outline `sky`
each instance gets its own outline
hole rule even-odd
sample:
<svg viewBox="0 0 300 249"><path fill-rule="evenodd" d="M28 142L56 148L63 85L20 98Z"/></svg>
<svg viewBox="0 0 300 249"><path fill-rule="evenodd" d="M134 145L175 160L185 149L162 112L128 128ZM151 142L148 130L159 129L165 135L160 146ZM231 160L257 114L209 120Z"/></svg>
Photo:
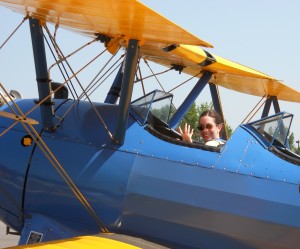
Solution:
<svg viewBox="0 0 300 249"><path fill-rule="evenodd" d="M288 0L284 1L278 0L253 0L249 1L233 0L229 1L221 0L200 1L196 0L175 1L147 0L142 0L142 2L167 18L200 38L213 44L214 49L204 49L217 55L255 69L282 81L289 86L300 91L300 79L299 72L300 62L298 56L300 52L300 33L299 29L300 17L300 0ZM0 51L0 81L8 90L13 89L20 91L23 97L33 97L37 95L35 84L35 75L28 23L24 23L12 38ZM228 124L234 129L246 116L261 98L254 97L224 89L220 89L225 118ZM22 20L22 16L0 6L0 46ZM295 115L292 127L296 140L300 139L300 114L299 103L280 102L281 111L287 111ZM60 35L69 46L74 45L78 42L84 42L79 38L68 38L69 32L60 31ZM210 100L205 98L197 99L197 104Z"/></svg>

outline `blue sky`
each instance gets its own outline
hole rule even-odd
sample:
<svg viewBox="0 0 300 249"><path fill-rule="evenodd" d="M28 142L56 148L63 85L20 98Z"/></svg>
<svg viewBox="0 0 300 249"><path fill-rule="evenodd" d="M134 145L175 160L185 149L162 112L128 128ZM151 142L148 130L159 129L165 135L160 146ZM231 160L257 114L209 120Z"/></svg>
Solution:
<svg viewBox="0 0 300 249"><path fill-rule="evenodd" d="M175 1L143 0L145 4L195 35L213 44L214 49L205 49L212 53L256 69L281 80L294 89L300 90L299 62L300 48L300 32L298 27L300 22L300 1L296 0L281 1L277 0L255 0L249 1L233 0L229 1L219 0L202 1L196 0ZM34 65L32 59L32 53L28 27L26 22L9 43L0 50L0 64L1 68L0 81L7 89L15 89L20 91L24 97L36 97ZM234 128L238 125L257 102L260 99L242 94L220 89L225 116L228 123ZM7 37L22 20L22 16L0 6L1 21L0 26L0 45ZM300 117L299 104L284 102L280 102L281 109L295 114L292 130L296 134L296 139L300 139ZM67 31L64 40L75 45L78 39L69 40ZM199 103L208 99L204 98L199 100Z"/></svg>

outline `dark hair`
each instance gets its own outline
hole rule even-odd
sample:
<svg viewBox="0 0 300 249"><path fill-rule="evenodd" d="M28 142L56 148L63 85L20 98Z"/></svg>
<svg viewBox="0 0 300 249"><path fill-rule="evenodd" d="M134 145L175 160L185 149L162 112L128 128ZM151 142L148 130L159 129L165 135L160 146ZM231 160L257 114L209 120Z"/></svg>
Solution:
<svg viewBox="0 0 300 249"><path fill-rule="evenodd" d="M202 112L199 118L199 121L201 117L208 116L212 118L214 118L216 126L217 125L221 124L223 125L221 130L220 133L220 135L223 131L224 126L222 120L222 119L219 113L218 113L214 110L207 110L203 112Z"/></svg>

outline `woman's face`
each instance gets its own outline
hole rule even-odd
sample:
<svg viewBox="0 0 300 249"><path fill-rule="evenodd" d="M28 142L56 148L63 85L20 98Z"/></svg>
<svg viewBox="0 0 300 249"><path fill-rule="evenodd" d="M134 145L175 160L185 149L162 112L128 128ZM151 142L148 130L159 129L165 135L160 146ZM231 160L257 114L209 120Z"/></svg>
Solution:
<svg viewBox="0 0 300 249"><path fill-rule="evenodd" d="M217 125L216 126L215 119L209 116L204 116L200 118L199 121L200 134L204 141L205 142L215 139L220 137L220 132L222 128L222 126L221 124Z"/></svg>

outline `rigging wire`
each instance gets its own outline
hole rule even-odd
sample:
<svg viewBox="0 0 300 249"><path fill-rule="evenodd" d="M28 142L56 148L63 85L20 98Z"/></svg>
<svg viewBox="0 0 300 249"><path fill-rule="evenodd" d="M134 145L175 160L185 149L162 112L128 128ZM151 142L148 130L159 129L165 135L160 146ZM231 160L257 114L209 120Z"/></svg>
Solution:
<svg viewBox="0 0 300 249"><path fill-rule="evenodd" d="M108 233L108 230L97 214L84 196L70 177L64 169L64 168L49 148L35 129L31 124L26 124L30 127L28 128L25 123L20 120L17 122L19 122L38 146L41 150L48 160L56 170L73 193L79 201L86 209L91 216L96 222L100 228L102 233ZM1 83L1 87L5 93L9 98L16 110L15 111L7 100L6 103L16 116L22 116L23 120L26 120L26 116L14 101L13 99L3 86Z"/></svg>
<svg viewBox="0 0 300 249"><path fill-rule="evenodd" d="M72 73L78 84L78 85L86 97L91 106L96 114L96 115L100 121L107 132L111 140L113 140L113 138L112 134L109 130L102 117L99 113L94 105L91 100L89 96L85 91L77 76L73 70L71 66L68 62L67 58L69 58L69 57L77 52L88 45L93 42L93 41L84 45L66 57L64 55L61 49L60 49L58 45L57 48L63 59L58 62L65 61L67 65ZM101 52L98 56L99 57L107 51L107 48ZM55 65L54 63L49 69L49 76L51 67ZM91 63L91 62L86 65L86 66Z"/></svg>
<svg viewBox="0 0 300 249"><path fill-rule="evenodd" d="M105 82L108 78L109 77L117 70L115 69L118 69L122 64L122 62L120 62L113 70L112 67L113 67L117 64L124 55L122 55L107 71L93 84L94 85L89 88L91 89L87 89L87 92L92 91L88 94L91 95L104 83L102 82ZM95 85L110 71L111 71L97 86ZM93 87L94 87L96 88L92 90ZM86 100L85 98L84 100Z"/></svg>
<svg viewBox="0 0 300 249"><path fill-rule="evenodd" d="M95 42L98 41L98 38L94 38L93 40L88 42L80 47L76 50L71 53L65 57L66 56L63 56L62 52L59 47L55 39L51 34L47 26L45 25L44 27L48 34L48 35L50 38L54 47L58 57L59 57L59 60L55 60L57 61L49 67L48 72L49 76L52 68L56 65L58 65L64 62L66 62L71 72L74 73L72 69L67 60L69 58L81 50ZM76 95L76 98L78 98L78 96L72 82L70 82L74 91ZM80 83L77 77L76 76L77 83L80 84ZM65 71L68 77L69 76L66 69L65 70ZM56 31L55 34L56 36ZM63 67L65 68L64 65Z"/></svg>
<svg viewBox="0 0 300 249"><path fill-rule="evenodd" d="M101 56L101 52L100 54L96 55L93 59L81 68L68 79L64 82L58 87L54 90L51 91L49 95L45 96L43 99L38 101L34 107L33 107L25 113L25 116L27 116L31 113L46 101L50 96L58 91L66 84L72 79L76 77L76 75L80 73L82 71L98 58ZM12 128L19 122L17 121L16 121L13 123L0 134L0 137Z"/></svg>
<svg viewBox="0 0 300 249"><path fill-rule="evenodd" d="M63 115L59 118L60 120L56 126L55 127L55 128L59 126L62 121L72 109L79 101L83 96L85 96L83 92L79 97L79 98L74 101L69 108L65 111L64 115ZM110 76L109 74L100 84L102 84L102 82ZM113 72L115 71L117 67L113 70ZM123 63L121 61L121 63L119 65ZM91 96L91 93L90 94Z"/></svg>
<svg viewBox="0 0 300 249"><path fill-rule="evenodd" d="M0 47L0 51L3 47L14 34L21 26L29 17L30 16L26 15L21 22L16 28L8 37L3 43Z"/></svg>
<svg viewBox="0 0 300 249"><path fill-rule="evenodd" d="M265 103L267 99L266 96L267 95L264 95L253 108L241 123L242 125L251 114L253 112L254 112L252 115L248 120L247 122L248 124L251 120ZM265 97L266 99L261 104L258 108L256 107L260 104L260 103ZM255 113L254 110L257 108L256 112L255 110Z"/></svg>
<svg viewBox="0 0 300 249"><path fill-rule="evenodd" d="M144 81L143 80L145 79L143 79L141 70L140 65L140 58L139 61L138 65L139 65L138 67L138 71L140 78L142 89L144 97L146 94L144 85Z"/></svg>
<svg viewBox="0 0 300 249"><path fill-rule="evenodd" d="M180 87L194 78L201 74L201 72L200 72L195 75L184 81L178 85L176 86L172 89L168 91L169 93Z"/></svg>
<svg viewBox="0 0 300 249"><path fill-rule="evenodd" d="M54 39L51 35L51 33L46 25L44 27L51 41L52 45L54 48L58 58L60 59L58 61L54 54L52 49L49 44L48 41L44 35L44 37L53 56L53 57L55 60L64 79L65 81L66 79L66 77L62 71L60 64L61 64L67 76L68 79L69 77L69 75L65 66L62 60L62 56L59 52L57 48L56 35L57 30L58 26L58 22L55 26L54 37ZM67 86L72 95L73 98L75 98L74 96L75 94L77 98L78 97L73 83L70 80L70 82Z"/></svg>
<svg viewBox="0 0 300 249"><path fill-rule="evenodd" d="M65 82L69 76L65 67L63 63L59 64L57 58L56 58L51 46L50 45L48 41L44 35L45 40L48 45L48 47L50 51L51 52L53 57L58 64L57 65L62 75L62 77L64 78ZM67 84L67 87L73 98L75 98L75 96L76 92L72 82L70 80L70 84ZM62 69L61 66L62 66L65 72L65 74L64 74ZM67 77L65 75L66 73Z"/></svg>
<svg viewBox="0 0 300 249"><path fill-rule="evenodd" d="M169 71L173 69L174 68L170 68L160 73L156 74L154 72L150 66L147 60L144 59L144 62L148 67L152 74L153 75L144 78L144 80L146 79L154 76L156 80L160 86L163 91L165 91L162 85L156 76L160 74L162 74ZM136 83L135 81L134 83Z"/></svg>
<svg viewBox="0 0 300 249"><path fill-rule="evenodd" d="M112 68L125 56L123 55L121 55L119 59L108 69L106 71L96 82L97 77L101 74L106 67L112 60L115 56L116 56L117 52L113 54L104 65L96 75L91 81L88 85L85 90L85 92L87 95L89 91L93 91L88 95L91 95L94 91L98 89L98 88L103 82L103 81L95 88L97 89L92 90L92 89L111 69ZM79 98L82 98L83 93L82 93ZM119 40L117 40L113 43L115 43ZM115 71L116 69L112 70ZM113 45L112 43L111 47ZM106 76L105 80L107 78ZM85 99L86 101L86 98Z"/></svg>
<svg viewBox="0 0 300 249"><path fill-rule="evenodd" d="M62 57L62 56L59 52L56 45L57 44L56 40L56 36L59 26L59 21L60 17L58 17L57 23L56 23L54 32L53 39L55 42L53 44L58 57L61 61Z"/></svg>
<svg viewBox="0 0 300 249"><path fill-rule="evenodd" d="M61 122L65 117L71 110L79 101L83 96L86 96L86 99L88 99L98 118L101 122L103 126L107 132L111 140L113 140L113 138L112 134L108 128L105 122L100 114L97 110L93 103L91 101L87 92L87 89L94 80L94 79L98 77L98 76L104 69L113 58L116 54L116 52L108 61L105 65L100 71L97 75L87 87L85 90L78 80L79 87L80 86L82 90L82 92L81 94L68 109L60 119L60 120L56 126L55 125L55 129ZM100 55L107 51L108 48L106 48ZM59 52L63 55L61 51L58 46ZM114 43L118 42L118 40L117 39ZM113 44L109 45L111 46L115 45ZM72 70L70 66L69 66L71 70ZM65 58L64 56L63 58ZM88 90L90 90L89 88ZM122 56L121 57L122 59Z"/></svg>

